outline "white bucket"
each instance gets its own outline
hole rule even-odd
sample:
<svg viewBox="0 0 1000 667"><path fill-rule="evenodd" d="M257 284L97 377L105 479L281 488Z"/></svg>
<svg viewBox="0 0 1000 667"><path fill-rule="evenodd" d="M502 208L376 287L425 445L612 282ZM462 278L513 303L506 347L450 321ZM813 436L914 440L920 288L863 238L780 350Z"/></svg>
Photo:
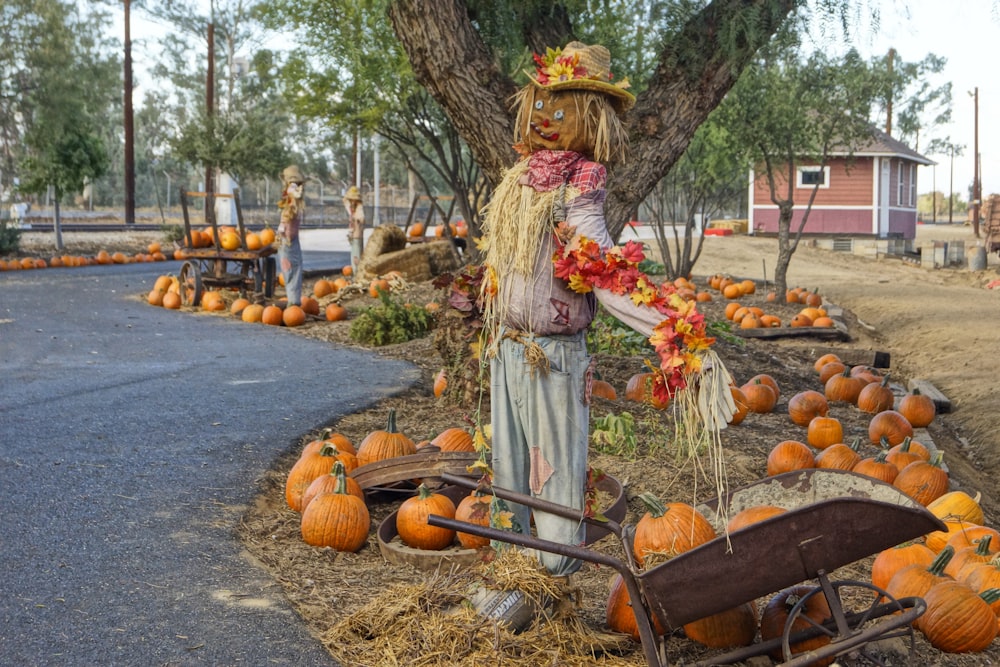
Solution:
<svg viewBox="0 0 1000 667"><path fill-rule="evenodd" d="M985 270L987 266L987 256L985 247L981 245L976 245L966 249L966 257L969 271L978 271Z"/></svg>

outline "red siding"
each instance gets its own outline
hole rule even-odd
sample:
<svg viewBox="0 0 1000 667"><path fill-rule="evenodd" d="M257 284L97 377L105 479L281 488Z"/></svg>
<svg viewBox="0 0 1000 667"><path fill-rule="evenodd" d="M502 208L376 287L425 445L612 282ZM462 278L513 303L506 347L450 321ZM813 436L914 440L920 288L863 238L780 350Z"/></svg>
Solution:
<svg viewBox="0 0 1000 667"><path fill-rule="evenodd" d="M833 159L830 164L830 187L818 189L814 205L819 206L839 205L844 206L871 206L873 199L873 160L869 158L856 158L849 168L846 159ZM771 202L767 179L763 177L757 177L754 187L754 202L765 206ZM796 205L804 205L808 202L813 187L794 188L793 197ZM778 195L783 198L787 193L787 182L782 174L775 178Z"/></svg>
<svg viewBox="0 0 1000 667"><path fill-rule="evenodd" d="M803 230L803 234L827 234L872 235L872 214L870 210L848 209L814 209L810 211L807 223ZM778 210L774 207L767 209L755 208L754 221L754 229L756 233L776 234L778 230ZM790 229L793 233L797 230L802 218L802 210L795 209Z"/></svg>

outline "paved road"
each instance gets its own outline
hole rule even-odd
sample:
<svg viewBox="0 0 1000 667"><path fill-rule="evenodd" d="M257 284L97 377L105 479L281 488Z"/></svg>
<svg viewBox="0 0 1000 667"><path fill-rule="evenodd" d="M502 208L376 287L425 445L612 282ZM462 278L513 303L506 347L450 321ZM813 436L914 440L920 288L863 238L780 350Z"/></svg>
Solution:
<svg viewBox="0 0 1000 667"><path fill-rule="evenodd" d="M305 433L365 407L417 380L417 371L409 365L327 345L284 330L154 308L128 297L147 292L158 274L177 271L177 262L0 273L0 644L0 665L333 665L333 661L283 600L280 588L249 560L235 536L236 528L262 474ZM307 268L344 265L344 253L306 253Z"/></svg>

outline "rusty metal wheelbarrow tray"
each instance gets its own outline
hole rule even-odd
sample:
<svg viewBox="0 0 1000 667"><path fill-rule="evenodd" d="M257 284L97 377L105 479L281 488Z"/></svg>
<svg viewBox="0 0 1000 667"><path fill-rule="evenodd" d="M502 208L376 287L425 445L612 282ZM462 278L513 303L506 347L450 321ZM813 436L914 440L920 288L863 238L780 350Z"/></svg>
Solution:
<svg viewBox="0 0 1000 667"><path fill-rule="evenodd" d="M660 665L650 614L655 615L666 629L672 629L817 577L826 584L826 575L836 569L903 542L945 528L944 524L911 498L890 485L855 473L815 469L774 476L730 493L722 500L727 512L717 512L717 502L700 503L698 509L716 524L720 537L645 571L638 571L632 562L629 530L613 522L603 524L621 540L628 556L625 562L608 555L572 545L562 545L530 536L477 527L433 516L430 523L443 525L500 540L610 566L622 574L637 618L645 656L651 667ZM724 518L746 507L763 504L778 505L788 511L727 535L718 529ZM591 522L596 520L582 517L580 512L494 487L495 494L543 511ZM476 483L471 480L452 479L450 475L445 480L459 485ZM922 613L922 607L912 612L913 617Z"/></svg>

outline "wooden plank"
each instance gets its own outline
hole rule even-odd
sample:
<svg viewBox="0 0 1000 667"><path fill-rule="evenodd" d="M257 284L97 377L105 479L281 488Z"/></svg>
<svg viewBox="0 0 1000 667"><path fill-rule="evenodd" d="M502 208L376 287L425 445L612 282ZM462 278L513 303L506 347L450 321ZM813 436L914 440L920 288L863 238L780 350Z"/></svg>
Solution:
<svg viewBox="0 0 1000 667"><path fill-rule="evenodd" d="M849 341L850 335L845 328L835 327L779 327L744 329L736 328L732 330L733 334L746 338L767 339L794 337L808 337Z"/></svg>
<svg viewBox="0 0 1000 667"><path fill-rule="evenodd" d="M814 346L808 348L808 354L817 359L828 353L836 354L845 365L854 366L861 365L881 369L886 369L890 368L891 355L889 351L867 350L852 348L844 348L824 346Z"/></svg>
<svg viewBox="0 0 1000 667"><path fill-rule="evenodd" d="M935 405L938 414L950 413L952 408L951 401L944 394L928 381L917 378L908 380L908 391L912 393L915 388L918 392L932 399Z"/></svg>

